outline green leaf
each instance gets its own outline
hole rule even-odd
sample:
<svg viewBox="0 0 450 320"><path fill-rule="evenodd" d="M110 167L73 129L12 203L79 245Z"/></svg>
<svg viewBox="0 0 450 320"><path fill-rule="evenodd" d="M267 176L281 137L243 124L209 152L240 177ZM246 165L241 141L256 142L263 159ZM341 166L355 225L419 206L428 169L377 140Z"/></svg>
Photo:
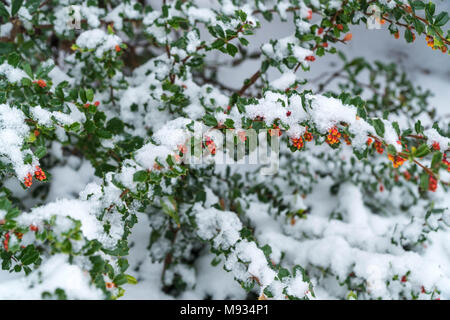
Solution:
<svg viewBox="0 0 450 320"><path fill-rule="evenodd" d="M226 47L227 52L232 56L234 57L238 51L238 48L232 44L230 43L228 43Z"/></svg>
<svg viewBox="0 0 450 320"><path fill-rule="evenodd" d="M27 74L30 78L33 78L33 73L31 67L29 63L27 63L23 65L23 69Z"/></svg>
<svg viewBox="0 0 450 320"><path fill-rule="evenodd" d="M250 43L249 42L246 38L240 37L242 38L239 38L240 43L245 46L246 46Z"/></svg>
<svg viewBox="0 0 450 320"><path fill-rule="evenodd" d="M419 134L423 133L424 127L422 125L420 120L418 120L415 124L415 131Z"/></svg>
<svg viewBox="0 0 450 320"><path fill-rule="evenodd" d="M80 99L81 99L83 103L87 103L87 99L86 92L84 89L80 89L79 92Z"/></svg>
<svg viewBox="0 0 450 320"><path fill-rule="evenodd" d="M409 43L413 42L413 35L410 29L406 29L405 31L405 35L404 35L407 42Z"/></svg>
<svg viewBox="0 0 450 320"><path fill-rule="evenodd" d="M445 25L449 20L450 19L449 16L448 12L441 12L435 19L434 25L440 27Z"/></svg>
<svg viewBox="0 0 450 320"><path fill-rule="evenodd" d="M210 114L206 114L203 118L204 122L207 126L214 127L218 125L216 118L212 115Z"/></svg>
<svg viewBox="0 0 450 320"><path fill-rule="evenodd" d="M107 130L113 133L114 134L119 134L123 132L124 128L124 124L120 119L116 117L117 118L111 118L113 119L109 120L106 126Z"/></svg>
<svg viewBox="0 0 450 320"><path fill-rule="evenodd" d="M86 99L91 102L92 102L92 101L94 97L94 93L92 89L87 89L86 92Z"/></svg>
<svg viewBox="0 0 450 320"><path fill-rule="evenodd" d="M284 277L288 277L290 276L290 272L286 269L284 268L280 268L279 272L278 273L278 277L281 281Z"/></svg>
<svg viewBox="0 0 450 320"><path fill-rule="evenodd" d="M6 213L5 218L6 220L10 220L14 219L20 215L20 210L16 208L11 208L13 209L9 209L7 215Z"/></svg>
<svg viewBox="0 0 450 320"><path fill-rule="evenodd" d="M36 262L39 257L39 253L33 245L28 245L22 252L20 259L23 265L29 265L35 262Z"/></svg>
<svg viewBox="0 0 450 320"><path fill-rule="evenodd" d="M11 12L11 16L15 16L16 14L20 9L23 3L23 0L14 0L12 1Z"/></svg>
<svg viewBox="0 0 450 320"><path fill-rule="evenodd" d="M436 170L439 169L442 159L442 153L440 152L435 152L432 159L431 166L432 170Z"/></svg>
<svg viewBox="0 0 450 320"><path fill-rule="evenodd" d="M225 41L224 40L219 38L220 39L215 40L211 45L211 47L215 49L222 48L225 43Z"/></svg>
<svg viewBox="0 0 450 320"><path fill-rule="evenodd" d="M8 64L9 64L14 67L17 67L19 63L21 58L20 57L16 52L14 52L8 55Z"/></svg>
<svg viewBox="0 0 450 320"><path fill-rule="evenodd" d="M418 34L420 35L424 32L425 28L424 22L423 24L419 19L414 19L413 24L414 22L414 27Z"/></svg>
<svg viewBox="0 0 450 320"><path fill-rule="evenodd" d="M6 18L4 19L7 20L9 19L9 13L6 9L3 3L1 1L0 4L0 17Z"/></svg>
<svg viewBox="0 0 450 320"><path fill-rule="evenodd" d="M424 157L430 153L431 151L426 143L425 143L421 145L416 149L415 156L419 158Z"/></svg>
<svg viewBox="0 0 450 320"><path fill-rule="evenodd" d="M34 155L39 159L43 158L47 153L46 147L44 146L40 146L35 150Z"/></svg>
<svg viewBox="0 0 450 320"><path fill-rule="evenodd" d="M171 208L161 199L160 203L164 213L174 219L178 226L180 224L180 220L178 214L175 210Z"/></svg>
<svg viewBox="0 0 450 320"><path fill-rule="evenodd" d="M425 3L422 1L416 0L411 3L412 7L416 10L423 10L425 7Z"/></svg>
<svg viewBox="0 0 450 320"><path fill-rule="evenodd" d="M125 276L127 280L127 283L132 284L136 284L138 283L136 279L133 276L129 275L126 274Z"/></svg>
<svg viewBox="0 0 450 320"><path fill-rule="evenodd" d="M113 279L113 283L117 285L118 286L128 283L128 280L126 276L127 275L121 274L119 275Z"/></svg>
<svg viewBox="0 0 450 320"><path fill-rule="evenodd" d="M145 170L141 170L136 172L135 172L133 176L133 181L138 182L142 182L146 181L146 180L148 176L148 172Z"/></svg>
<svg viewBox="0 0 450 320"><path fill-rule="evenodd" d="M420 176L420 180L419 185L422 190L428 190L429 179L429 175L427 173L423 172Z"/></svg>
<svg viewBox="0 0 450 320"><path fill-rule="evenodd" d="M14 51L15 47L13 43L5 42L0 42L0 54L7 54Z"/></svg>
<svg viewBox="0 0 450 320"><path fill-rule="evenodd" d="M372 122L374 128L375 128L377 135L381 136L379 137L384 137L385 128L384 123L381 119L374 119Z"/></svg>
<svg viewBox="0 0 450 320"><path fill-rule="evenodd" d="M234 128L234 120L228 118L228 120L227 118L224 124L227 128Z"/></svg>

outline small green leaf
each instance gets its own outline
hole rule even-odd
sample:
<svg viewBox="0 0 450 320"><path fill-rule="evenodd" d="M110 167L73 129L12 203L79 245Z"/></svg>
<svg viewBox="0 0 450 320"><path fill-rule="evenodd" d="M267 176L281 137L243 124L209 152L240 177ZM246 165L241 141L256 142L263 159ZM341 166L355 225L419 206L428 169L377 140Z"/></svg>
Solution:
<svg viewBox="0 0 450 320"><path fill-rule="evenodd" d="M87 89L86 92L86 99L91 102L92 101L94 97L94 93L92 89Z"/></svg>
<svg viewBox="0 0 450 320"><path fill-rule="evenodd" d="M384 137L385 128L384 123L381 119L374 119L373 122L373 127L375 128L377 135L381 136L379 137Z"/></svg>
<svg viewBox="0 0 450 320"><path fill-rule="evenodd" d="M230 55L234 57L238 51L237 47L230 43L228 43L226 47L227 51Z"/></svg>
<svg viewBox="0 0 450 320"><path fill-rule="evenodd" d="M20 9L23 3L23 0L14 0L12 1L11 12L11 16L15 16Z"/></svg>
<svg viewBox="0 0 450 320"><path fill-rule="evenodd" d="M138 182L142 182L146 181L146 180L148 176L148 172L145 170L141 170L136 172L135 172L133 176L133 181Z"/></svg>
<svg viewBox="0 0 450 320"><path fill-rule="evenodd" d="M39 159L43 158L47 153L46 147L44 146L40 146L35 150L34 155Z"/></svg>
<svg viewBox="0 0 450 320"><path fill-rule="evenodd" d="M441 12L435 19L434 25L440 27L445 25L449 20L450 19L449 16L448 12Z"/></svg>
<svg viewBox="0 0 450 320"><path fill-rule="evenodd" d="M206 114L203 118L204 122L207 126L214 127L218 125L216 118L212 115L210 114Z"/></svg>

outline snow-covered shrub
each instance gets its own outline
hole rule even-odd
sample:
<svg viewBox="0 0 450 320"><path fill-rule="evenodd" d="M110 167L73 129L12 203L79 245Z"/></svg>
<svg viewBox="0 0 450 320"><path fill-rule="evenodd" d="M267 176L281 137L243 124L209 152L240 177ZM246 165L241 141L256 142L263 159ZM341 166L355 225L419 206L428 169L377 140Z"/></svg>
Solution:
<svg viewBox="0 0 450 320"><path fill-rule="evenodd" d="M230 298L291 299L325 298L352 299L427 299L450 298L449 163L450 128L448 120L438 116L428 101L432 93L416 86L396 64L348 58L335 47L353 41L349 27L366 24L412 43L423 37L436 54L447 54L450 34L445 28L449 13L439 11L433 2L418 0L287 0L251 1L228 0L128 1L40 1L0 0L0 256L3 270L0 274L0 298L118 298L130 292L141 298ZM251 145L250 131L274 149L280 139L279 163L273 170L260 171L266 164L242 165L224 140L245 144L245 154L252 156L258 149ZM250 53L253 33L276 18L293 30L290 36L270 39ZM260 62L243 83L224 84L217 71L219 63L238 68L254 58ZM326 55L339 56L340 70L319 78L317 90L308 90L308 71Z"/></svg>

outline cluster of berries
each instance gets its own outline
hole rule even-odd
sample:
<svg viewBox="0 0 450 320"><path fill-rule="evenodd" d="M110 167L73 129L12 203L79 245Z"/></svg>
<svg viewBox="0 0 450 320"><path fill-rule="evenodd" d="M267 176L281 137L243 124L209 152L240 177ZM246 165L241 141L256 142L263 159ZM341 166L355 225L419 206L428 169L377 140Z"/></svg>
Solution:
<svg viewBox="0 0 450 320"><path fill-rule="evenodd" d="M409 171L405 171L403 174L405 179L408 181L411 179L411 173L410 175Z"/></svg>
<svg viewBox="0 0 450 320"><path fill-rule="evenodd" d="M309 132L307 127L306 126L306 130L304 134L303 135L304 139L309 142L310 141L314 140L313 139L313 137L312 133Z"/></svg>
<svg viewBox="0 0 450 320"><path fill-rule="evenodd" d="M3 245L6 251L8 251L9 247L9 243L10 235L8 231L5 235L5 239L3 241Z"/></svg>
<svg viewBox="0 0 450 320"><path fill-rule="evenodd" d="M445 153L443 156L442 162L447 166L447 171L450 172L450 161L447 160L446 155Z"/></svg>
<svg viewBox="0 0 450 320"><path fill-rule="evenodd" d="M383 154L384 150L382 143L382 142L377 140L376 142L375 140L374 146L377 152L377 153L382 154Z"/></svg>
<svg viewBox="0 0 450 320"><path fill-rule="evenodd" d="M38 86L42 88L46 87L47 85L45 81L41 79L36 81L33 81L33 83L37 83Z"/></svg>
<svg viewBox="0 0 450 320"><path fill-rule="evenodd" d="M299 150L303 148L304 146L305 141L307 141L309 142L313 140L313 136L311 132L309 132L307 127L306 126L306 130L302 137L296 138L291 138L292 145Z"/></svg>
<svg viewBox="0 0 450 320"><path fill-rule="evenodd" d="M101 104L100 103L99 101L95 101L93 105L96 107L97 107ZM83 106L86 108L87 108L92 104L88 103L87 103Z"/></svg>
<svg viewBox="0 0 450 320"><path fill-rule="evenodd" d="M46 179L46 175L44 171L38 166L36 166L36 169L34 173L36 178L37 179L41 181L45 180ZM24 184L26 187L30 187L32 185L32 181L33 177L32 177L31 173L28 173L24 180Z"/></svg>
<svg viewBox="0 0 450 320"><path fill-rule="evenodd" d="M291 138L292 144L293 146L299 150L303 148L304 144L304 141L302 137L298 137L300 138Z"/></svg>
<svg viewBox="0 0 450 320"><path fill-rule="evenodd" d="M214 142L210 137L206 137L205 140L205 144L209 151L212 155L215 155L216 151L216 146Z"/></svg>
<svg viewBox="0 0 450 320"><path fill-rule="evenodd" d="M439 151L440 149L440 145L436 140L434 143L433 141L432 147L434 150Z"/></svg>
<svg viewBox="0 0 450 320"><path fill-rule="evenodd" d="M434 176L430 175L429 177L428 190L434 192L436 191L438 185L437 180Z"/></svg>
<svg viewBox="0 0 450 320"><path fill-rule="evenodd" d="M403 163L407 160L397 155L394 155L388 154L388 158L391 162L392 161L394 169L395 168L397 168L403 164Z"/></svg>
<svg viewBox="0 0 450 320"><path fill-rule="evenodd" d="M327 135L326 142L331 145L339 143L339 140L341 136L341 134L337 128L338 127L334 127L329 130L329 134Z"/></svg>
<svg viewBox="0 0 450 320"><path fill-rule="evenodd" d="M347 134L343 134L343 136L344 140L347 145L351 145L351 142L349 136Z"/></svg>
<svg viewBox="0 0 450 320"><path fill-rule="evenodd" d="M447 51L447 46L445 45L440 46L438 42L435 42L434 37L428 35L426 38L427 44L430 47L434 50L440 49L443 52L441 53L446 53Z"/></svg>
<svg viewBox="0 0 450 320"><path fill-rule="evenodd" d="M269 129L268 132L270 136L273 136L278 133L278 136L281 136L282 134L282 133L278 125L274 124L273 125L273 129Z"/></svg>

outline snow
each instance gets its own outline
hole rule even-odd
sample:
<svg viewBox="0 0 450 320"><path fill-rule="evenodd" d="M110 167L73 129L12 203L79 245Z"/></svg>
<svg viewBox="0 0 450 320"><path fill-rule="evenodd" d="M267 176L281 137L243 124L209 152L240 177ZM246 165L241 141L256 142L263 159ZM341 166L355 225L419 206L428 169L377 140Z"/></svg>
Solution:
<svg viewBox="0 0 450 320"><path fill-rule="evenodd" d="M293 29L277 20L250 36L249 53L262 49L262 57L231 67L222 53L212 50L206 53L208 63L217 66L217 79L233 89L239 89L243 80L259 68L261 59L280 61L292 55L313 73L297 72L286 67L272 68L261 80L270 87L255 98L241 114L235 106L226 114L230 93L211 84L203 84L188 71L184 77L176 76L173 82L189 100L179 110L165 101L176 94L163 89L161 81L180 71L175 56L182 59L196 52L201 43L211 41L204 24L235 28L239 20L222 21L216 17L218 12L231 15L239 8L248 14L247 20L257 24L259 16L254 9L271 9L274 4L284 20L292 16L285 10L293 5L288 1L273 3L246 3L239 7L229 0L223 1L220 8L206 1L182 4L180 9L169 7L168 16L187 18L195 27L186 32L186 50L173 45L170 58L160 44L174 40L165 30L165 19L160 11L140 12L133 0L105 10L86 3L77 6L88 30L72 30L68 24L68 8L64 2L55 8L55 32L68 37L73 35L80 52L67 56L61 53L57 61L47 60L45 66L55 65L48 75L53 83L49 95L65 80L73 88L89 80L81 78L88 61L95 60L94 67L101 65L109 52L115 60L117 45L135 41L123 29L125 20L142 20L144 32L155 37L158 46L136 43L132 53L145 53L152 57L136 68L119 72L112 78L91 81L107 120L117 117L126 123L125 135L99 141L98 149L112 151L129 137L138 137L144 142L142 147L132 152L121 152L122 160L117 170L96 176L97 159L83 160L76 135L67 133L63 126L87 121L85 115L73 102L65 102L60 112L35 102L29 106L16 102L14 96L0 106L0 160L8 169L2 182L19 200L23 213L15 220L24 228L34 225L41 230L50 226L57 239L81 222L81 239L70 242L78 250L89 240L98 240L104 249L115 249L132 215L139 217L130 234L129 274L137 278L138 285L125 284L125 299L174 299L162 290L180 275L188 287L176 299L244 299L248 296L235 279L246 285L257 282L252 292L261 295L266 288L279 300L287 295L312 298L308 283L299 272L281 280L277 278L277 263L291 271L297 264L307 269L318 298L334 299L348 296L350 288L338 285L350 277L353 285L366 285L368 290L358 298L410 299L411 292L420 292L423 285L427 290L439 290L441 298L450 298L450 236L447 228L450 200L441 184L435 193L429 192L430 201L416 198L420 194L403 180L402 174L409 169L414 176L413 164L407 163L398 169L399 181L382 192L373 190L387 181L372 173L388 169L385 155L351 163L351 147L334 150L325 145L308 144L305 152L288 153L283 144L279 170L274 176L262 177L250 166L229 166L230 176L226 175L226 165L189 167L189 175L180 178L164 177L158 185L137 184L132 177L139 170L169 173L166 158L177 154L190 138L214 132L200 121L205 114L214 115L220 125L231 118L238 133L245 120L261 117L269 126L276 121L289 127L283 139L299 137L306 131L304 122L310 122L322 135L335 126L349 128L354 149L365 150L368 135L373 135L401 151L391 118L382 119L385 129L383 137L378 136L370 122L358 117L356 108L338 99L315 93L308 94L305 100L293 89L288 97L285 90L334 68L331 54L310 63L304 59L315 54L296 38ZM43 263L28 276L0 273L0 299L40 299L43 292L63 288L70 299L99 299L105 295L91 285L89 259L61 254L49 255L42 253ZM375 31L368 38L365 32L352 31L356 37L344 50L349 56L364 55L370 59L397 60L391 48L415 54L402 62L420 85L437 89L433 101L443 124L448 107L448 57L427 59L420 49L392 42ZM42 161L51 177L50 181L24 191L19 183L41 163L26 146L33 137L33 128L48 129L60 140L47 143L48 157ZM192 198L176 205L183 225L173 242L166 234L171 221L158 205L162 201L167 203L180 186L184 188L177 197L188 191L196 195L206 194L206 201L196 202ZM4 62L0 66L0 77L18 86L27 73ZM424 122L426 142L431 148L437 141L442 151L448 148L450 140ZM309 33L309 8L301 1L295 25L300 33ZM19 10L20 21L26 29L32 28L30 12L24 7ZM316 0L307 2L313 7L341 8L342 1L336 0L323 4ZM152 231L164 234L152 248L147 248ZM0 25L0 37L10 37L12 23ZM173 252L176 262L168 267L163 264L168 252ZM425 217L431 203L444 212ZM250 228L255 241L241 236L244 226ZM217 156L208 163L217 164L224 151L218 146ZM27 244L37 241L29 232L22 241ZM100 252L116 268L116 257ZM110 103L110 85L114 86L115 104ZM105 24L113 23L114 34L107 34ZM313 83L299 86L298 91L315 87ZM261 248L270 244L271 252L267 257ZM149 200L143 209L136 196ZM448 182L449 172L440 172L441 178ZM433 70L427 75L419 74L424 67ZM11 246L19 241L17 235L11 235ZM104 163L116 165L115 160L108 156ZM0 219L4 219L7 211L0 209ZM217 266L211 266L212 259L220 259ZM422 243L418 241L424 234L429 238ZM428 295L420 293L419 299L427 299ZM386 1L385 5L394 6L394 1ZM408 273L407 281L398 280ZM25 163L25 157L31 157L31 163ZM186 127L192 123L194 133ZM402 129L410 124L404 120ZM218 249L226 252L216 256Z"/></svg>
<svg viewBox="0 0 450 320"><path fill-rule="evenodd" d="M112 34L108 34L101 29L94 29L85 31L79 35L76 41L76 45L84 49L88 49L95 50L95 56L100 59L106 51L114 51L116 46L121 44L122 41L121 38L116 35Z"/></svg>

